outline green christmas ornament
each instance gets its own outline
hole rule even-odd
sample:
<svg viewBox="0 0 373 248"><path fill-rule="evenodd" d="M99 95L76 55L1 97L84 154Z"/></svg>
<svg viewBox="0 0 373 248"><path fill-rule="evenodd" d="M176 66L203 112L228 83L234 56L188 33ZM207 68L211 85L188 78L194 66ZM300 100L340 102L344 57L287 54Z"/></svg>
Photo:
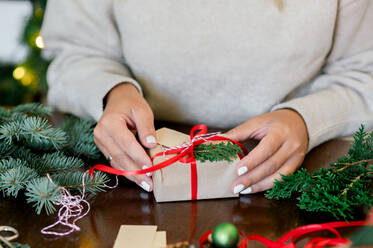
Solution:
<svg viewBox="0 0 373 248"><path fill-rule="evenodd" d="M221 223L214 228L212 234L212 242L215 248L231 248L236 247L239 239L239 234L237 229L233 224L229 223Z"/></svg>

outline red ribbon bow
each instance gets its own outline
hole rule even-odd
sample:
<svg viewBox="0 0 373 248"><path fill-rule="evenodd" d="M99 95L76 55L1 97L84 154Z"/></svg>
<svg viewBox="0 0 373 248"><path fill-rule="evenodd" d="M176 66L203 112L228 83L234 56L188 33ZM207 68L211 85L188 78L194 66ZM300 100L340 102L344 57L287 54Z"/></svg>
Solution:
<svg viewBox="0 0 373 248"><path fill-rule="evenodd" d="M99 164L92 167L89 171L89 175L93 177L94 170L99 170L107 173L126 176L129 175L139 175L148 173L156 171L164 168L173 164L178 161L185 163L189 163L191 170L191 199L196 201L197 197L198 181L197 173L196 160L193 152L195 147L199 145L208 141L220 141L227 140L232 142L240 147L245 154L247 154L247 151L243 145L236 141L229 138L217 135L208 136L207 131L207 126L203 124L194 126L191 130L190 135L191 142L186 146L171 148L167 149L167 151L158 153L152 157L153 162L156 157L173 154L177 154L175 156L149 168L134 171L120 170L105 165ZM242 154L238 154L241 160L243 156Z"/></svg>

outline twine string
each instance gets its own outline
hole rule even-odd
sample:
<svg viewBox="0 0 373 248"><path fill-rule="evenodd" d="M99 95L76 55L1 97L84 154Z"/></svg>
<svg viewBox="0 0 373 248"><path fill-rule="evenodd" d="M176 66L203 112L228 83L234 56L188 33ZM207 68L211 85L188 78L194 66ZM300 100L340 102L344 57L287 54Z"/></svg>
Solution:
<svg viewBox="0 0 373 248"><path fill-rule="evenodd" d="M76 231L80 231L80 227L76 225L76 222L84 217L88 214L90 210L90 206L89 201L85 200L86 186L85 181L85 177L88 172L87 170L82 177L82 195L73 195L64 187L56 185L51 178L49 174L46 175L49 181L57 187L62 191L62 195L57 201L53 202L53 204L60 207L58 213L58 218L56 222L48 226L44 227L41 231L42 234L45 234L59 236L65 236L70 234ZM69 228L65 231L53 231L52 229L59 225ZM118 185L118 176L116 176L116 182L114 186L109 186L105 184L104 187L111 189L115 189Z"/></svg>

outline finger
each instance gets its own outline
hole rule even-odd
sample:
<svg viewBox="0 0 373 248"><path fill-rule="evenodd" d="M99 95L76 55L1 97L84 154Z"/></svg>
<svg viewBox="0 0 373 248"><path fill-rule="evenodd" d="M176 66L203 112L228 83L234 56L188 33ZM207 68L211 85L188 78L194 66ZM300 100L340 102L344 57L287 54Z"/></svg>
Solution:
<svg viewBox="0 0 373 248"><path fill-rule="evenodd" d="M135 111L133 114L134 121L137 129L140 141L145 147L150 148L154 148L156 145L156 135L154 125L154 119L153 115L151 111L139 110L141 111Z"/></svg>
<svg viewBox="0 0 373 248"><path fill-rule="evenodd" d="M122 170L139 170L138 166L129 158L127 154L118 147L112 139L110 142L110 137L108 137L102 141L95 138L95 141L100 150L103 152L106 157L111 156L112 158L110 164L115 168ZM145 190L149 192L153 190L153 183L150 177L146 175L138 175L134 176L125 176L130 180L136 183Z"/></svg>
<svg viewBox="0 0 373 248"><path fill-rule="evenodd" d="M119 169L126 170L139 170L138 166L129 156L125 154L121 154L120 156L115 156L111 162L112 166ZM153 188L153 182L151 178L148 176L143 174L141 175L129 176L125 176L130 180L136 183L147 192L151 192Z"/></svg>
<svg viewBox="0 0 373 248"><path fill-rule="evenodd" d="M257 183L267 177L275 173L291 156L288 150L286 145L284 145L272 156L266 160L254 169L239 177L233 182L232 187L233 192L237 193L238 190L242 190L247 188Z"/></svg>
<svg viewBox="0 0 373 248"><path fill-rule="evenodd" d="M124 152L138 165L138 169L142 168L144 165L150 167L152 164L152 162L148 155L140 144L139 144L134 135L127 127L120 122L113 122L111 128L108 132L108 134L119 148Z"/></svg>
<svg viewBox="0 0 373 248"><path fill-rule="evenodd" d="M237 167L237 174L240 176L252 170L276 153L283 143L283 137L282 137L274 132L271 133L264 137L254 149L247 155L238 162Z"/></svg>
<svg viewBox="0 0 373 248"><path fill-rule="evenodd" d="M303 158L297 156L293 156L295 157L290 158L278 171L262 180L259 182L251 186L240 192L242 194L251 194L264 191L272 188L274 184L275 180L280 180L282 179L281 175L289 175L295 172L299 166L303 162Z"/></svg>
<svg viewBox="0 0 373 248"><path fill-rule="evenodd" d="M230 130L223 135L231 139L235 140L239 142L244 141L250 138L254 132L257 127L258 127L258 123L252 120L250 120Z"/></svg>
<svg viewBox="0 0 373 248"><path fill-rule="evenodd" d="M102 145L96 137L94 137L94 141L96 145L99 149L105 158L106 158L107 160L110 155L103 145Z"/></svg>

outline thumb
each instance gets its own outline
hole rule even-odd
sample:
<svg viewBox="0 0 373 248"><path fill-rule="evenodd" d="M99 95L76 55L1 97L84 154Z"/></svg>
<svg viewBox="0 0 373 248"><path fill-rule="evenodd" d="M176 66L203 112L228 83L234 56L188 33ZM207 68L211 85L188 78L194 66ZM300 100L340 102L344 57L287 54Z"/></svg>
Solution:
<svg viewBox="0 0 373 248"><path fill-rule="evenodd" d="M245 141L250 138L254 136L253 132L254 133L255 132L257 124L255 120L256 119L250 119L244 123L230 130L224 134L224 136L237 141L240 142Z"/></svg>
<svg viewBox="0 0 373 248"><path fill-rule="evenodd" d="M139 138L142 145L148 148L153 148L155 147L157 143L155 130L154 125L154 118L152 112L142 111L137 111L134 115L135 123Z"/></svg>

